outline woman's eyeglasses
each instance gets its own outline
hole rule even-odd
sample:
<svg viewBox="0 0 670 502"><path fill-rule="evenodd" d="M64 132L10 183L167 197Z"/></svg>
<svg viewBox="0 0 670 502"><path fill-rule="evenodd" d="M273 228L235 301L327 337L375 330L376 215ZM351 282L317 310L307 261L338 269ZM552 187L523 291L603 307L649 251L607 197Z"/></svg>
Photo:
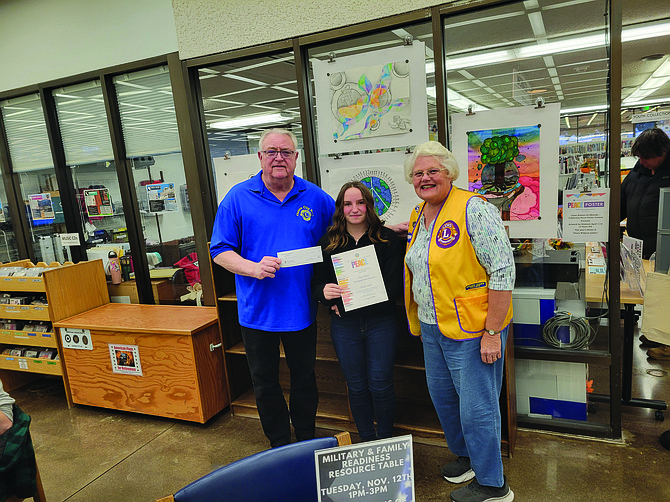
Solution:
<svg viewBox="0 0 670 502"><path fill-rule="evenodd" d="M428 175L431 179L438 175L439 172L442 171L446 170L445 168L441 168L441 169L434 168L424 172L425 171L418 171L413 173L412 176L415 180L420 180L423 178L424 174Z"/></svg>

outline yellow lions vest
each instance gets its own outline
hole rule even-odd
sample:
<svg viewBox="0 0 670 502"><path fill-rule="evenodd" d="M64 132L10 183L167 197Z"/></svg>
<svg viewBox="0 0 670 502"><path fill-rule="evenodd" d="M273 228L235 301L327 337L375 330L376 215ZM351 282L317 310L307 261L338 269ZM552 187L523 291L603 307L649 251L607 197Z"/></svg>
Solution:
<svg viewBox="0 0 670 502"><path fill-rule="evenodd" d="M488 308L488 284L489 278L485 270L479 262L472 246L466 225L466 206L469 199L478 195L453 187L437 216L430 240L428 255L429 276L438 327L443 334L451 339L462 340L480 337L485 330ZM420 325L418 317L418 306L414 300L411 287L411 272L405 263L405 304L411 333L416 336L420 335ZM425 202L414 209L410 218L407 251L411 248L415 241ZM508 325L512 318L512 307L511 302L503 326Z"/></svg>

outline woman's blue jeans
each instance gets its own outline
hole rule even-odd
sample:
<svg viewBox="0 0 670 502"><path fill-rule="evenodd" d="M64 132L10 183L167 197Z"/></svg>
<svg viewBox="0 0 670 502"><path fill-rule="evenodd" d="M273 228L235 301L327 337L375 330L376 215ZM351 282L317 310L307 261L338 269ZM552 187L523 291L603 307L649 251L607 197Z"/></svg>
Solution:
<svg viewBox="0 0 670 502"><path fill-rule="evenodd" d="M391 437L393 433L396 407L393 379L393 371L397 349L398 329L395 316L376 316L365 318L343 318L333 315L331 323L331 337L342 371L347 382L349 403L361 440L366 441ZM377 419L377 427L376 432L374 421L375 415Z"/></svg>
<svg viewBox="0 0 670 502"><path fill-rule="evenodd" d="M504 354L508 332L508 327L501 332L502 357L492 364L486 364L481 360L480 347L481 339L455 340L448 338L441 333L437 325L421 323L421 330L428 388L443 429L449 450L456 455L469 457L478 481L481 485L501 487L504 483L501 453L501 419L499 403L504 365Z"/></svg>

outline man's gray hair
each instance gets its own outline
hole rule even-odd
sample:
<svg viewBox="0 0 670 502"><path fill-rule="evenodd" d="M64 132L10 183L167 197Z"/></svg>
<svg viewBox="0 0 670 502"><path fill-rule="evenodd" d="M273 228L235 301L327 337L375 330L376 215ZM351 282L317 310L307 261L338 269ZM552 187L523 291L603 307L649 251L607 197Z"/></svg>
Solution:
<svg viewBox="0 0 670 502"><path fill-rule="evenodd" d="M264 151L263 144L265 139L267 135L272 134L277 134L289 136L293 143L294 147L294 151L298 149L298 142L297 138L293 132L289 130L280 128L273 128L271 129L267 129L263 131L260 137L259 142L259 151Z"/></svg>
<svg viewBox="0 0 670 502"><path fill-rule="evenodd" d="M404 164L405 178L411 184L413 179L412 173L416 160L420 157L433 157L446 171L446 175L451 181L455 181L458 177L460 173L459 167L455 157L452 153L440 143L436 141L428 141L415 147L413 153L405 160Z"/></svg>

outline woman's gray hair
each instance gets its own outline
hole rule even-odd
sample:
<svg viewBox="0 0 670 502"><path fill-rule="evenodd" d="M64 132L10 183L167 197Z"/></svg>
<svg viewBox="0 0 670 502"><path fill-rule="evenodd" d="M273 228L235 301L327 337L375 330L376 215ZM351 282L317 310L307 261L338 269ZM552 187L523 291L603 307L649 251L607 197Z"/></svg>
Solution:
<svg viewBox="0 0 670 502"><path fill-rule="evenodd" d="M446 171L446 175L451 181L455 181L458 177L460 173L459 167L455 157L452 153L440 143L436 141L428 141L415 147L413 153L405 160L404 164L405 178L411 184L413 180L412 172L416 161L419 157L433 157Z"/></svg>

